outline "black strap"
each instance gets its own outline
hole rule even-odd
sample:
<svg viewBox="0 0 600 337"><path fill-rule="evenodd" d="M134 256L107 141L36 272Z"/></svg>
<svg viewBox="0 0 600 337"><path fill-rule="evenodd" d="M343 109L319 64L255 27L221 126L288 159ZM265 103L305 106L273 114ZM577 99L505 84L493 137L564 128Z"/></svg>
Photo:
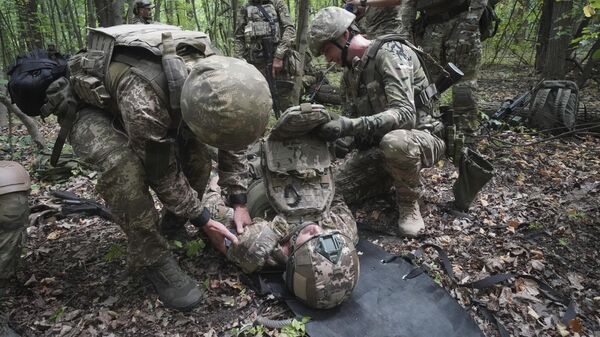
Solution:
<svg viewBox="0 0 600 337"><path fill-rule="evenodd" d="M273 38L276 31L275 21L273 19L267 12L262 5L259 4L255 6L259 9L259 10L263 16L268 22L270 27L271 36L273 36Z"/></svg>

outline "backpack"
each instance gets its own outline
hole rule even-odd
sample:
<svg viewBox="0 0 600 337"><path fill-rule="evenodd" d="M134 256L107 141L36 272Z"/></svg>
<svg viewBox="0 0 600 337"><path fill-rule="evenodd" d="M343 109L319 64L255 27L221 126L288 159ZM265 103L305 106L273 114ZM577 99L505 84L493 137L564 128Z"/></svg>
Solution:
<svg viewBox="0 0 600 337"><path fill-rule="evenodd" d="M501 19L497 15L495 11L495 6L496 2L486 5L479 22L479 26L481 37L481 42L496 35Z"/></svg>
<svg viewBox="0 0 600 337"><path fill-rule="evenodd" d="M558 128L572 130L575 126L579 103L579 90L577 85L573 81L559 80L549 80L542 82L535 88L529 111L528 120L528 126L541 130L554 129Z"/></svg>
<svg viewBox="0 0 600 337"><path fill-rule="evenodd" d="M18 57L14 65L10 67L7 73L10 77L8 88L12 101L26 114L30 116L37 116L41 114L40 110L46 99L46 90L51 83L61 77L66 76L67 70L67 57L59 53L55 52L50 53L46 50L36 49L29 53Z"/></svg>

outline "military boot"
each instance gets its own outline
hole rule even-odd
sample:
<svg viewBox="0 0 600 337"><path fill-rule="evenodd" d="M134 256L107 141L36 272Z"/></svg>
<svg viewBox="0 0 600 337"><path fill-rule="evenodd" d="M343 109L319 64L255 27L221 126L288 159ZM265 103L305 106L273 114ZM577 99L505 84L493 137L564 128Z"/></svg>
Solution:
<svg viewBox="0 0 600 337"><path fill-rule="evenodd" d="M144 273L145 277L153 284L159 296L159 298L164 304L167 307L183 311L190 310L199 305L203 298L203 293L197 285L197 282L185 273L179 266L175 259L171 255L163 258L156 265L145 268Z"/></svg>
<svg viewBox="0 0 600 337"><path fill-rule="evenodd" d="M397 202L399 214L398 222L398 226L401 234L408 237L414 237L418 235L421 230L425 228L423 219L421 215L418 200L398 200Z"/></svg>

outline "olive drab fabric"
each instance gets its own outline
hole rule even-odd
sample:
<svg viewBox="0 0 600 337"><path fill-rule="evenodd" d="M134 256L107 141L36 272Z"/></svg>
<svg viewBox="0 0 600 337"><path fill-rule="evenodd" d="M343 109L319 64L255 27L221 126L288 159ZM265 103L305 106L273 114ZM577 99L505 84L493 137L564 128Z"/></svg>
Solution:
<svg viewBox="0 0 600 337"><path fill-rule="evenodd" d="M480 28L479 24L481 16L487 5L488 0L470 0L464 8L460 8L453 16L442 19L430 18L423 16L425 27L423 31L417 36L416 41L424 50L442 64L452 62L464 72L464 78L452 87L453 110L457 125L467 136L475 134L479 127L480 121L477 103L477 80L481 59L482 48ZM437 69L430 67L432 78L438 78L439 74Z"/></svg>
<svg viewBox="0 0 600 337"><path fill-rule="evenodd" d="M25 229L28 222L29 210L28 201L28 197L31 185L30 179L28 173L22 166L15 162L7 161L0 161L0 282L12 278L15 274L19 261L25 237Z"/></svg>
<svg viewBox="0 0 600 337"><path fill-rule="evenodd" d="M229 57L219 56L213 56L197 62L183 85L181 97L181 105L182 117L193 133L204 143L224 150L242 150L262 136L268 122L272 104L271 95L267 81L255 67L241 60Z"/></svg>
<svg viewBox="0 0 600 337"><path fill-rule="evenodd" d="M294 50L295 44L296 30L285 1L281 0L250 0L240 7L237 16L234 45L234 56L245 60L255 66L266 78L267 64L273 60L266 60L263 48L263 37L273 37L273 57L283 61L283 70L274 77L277 88L277 100L282 111L299 102L293 89L294 79L299 73L299 54ZM264 10L268 18L260 11L259 6ZM269 21L273 22L272 26Z"/></svg>
<svg viewBox="0 0 600 337"><path fill-rule="evenodd" d="M527 117L528 126L541 130L553 129L558 130L571 130L576 126L579 103L579 88L575 82L563 80L561 81L556 80L552 81L548 80L540 83L534 90Z"/></svg>
<svg viewBox="0 0 600 337"><path fill-rule="evenodd" d="M401 5L386 7L373 7L367 6L363 15L356 20L361 33L364 33L370 39L374 39L382 35L389 34L398 34L403 38L409 41L413 41L414 28L414 24L416 17L416 8L415 3L418 0L403 0Z"/></svg>

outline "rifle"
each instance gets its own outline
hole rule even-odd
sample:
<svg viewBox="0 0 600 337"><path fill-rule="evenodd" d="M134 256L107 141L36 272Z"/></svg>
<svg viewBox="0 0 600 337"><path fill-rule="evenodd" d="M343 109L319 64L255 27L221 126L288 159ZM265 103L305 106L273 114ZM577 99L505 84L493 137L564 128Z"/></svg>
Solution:
<svg viewBox="0 0 600 337"><path fill-rule="evenodd" d="M333 63L322 73L322 77L317 86L308 98L308 102L311 103L315 103L315 99L321 88L327 79L326 76L330 70L331 71L335 66L335 63Z"/></svg>
<svg viewBox="0 0 600 337"><path fill-rule="evenodd" d="M81 198L72 192L66 191L56 190L50 192L53 196L61 200L62 205L60 209L61 214L65 216L70 214L81 213L98 216L108 220L114 221L114 217L108 208L93 200Z"/></svg>
<svg viewBox="0 0 600 337"><path fill-rule="evenodd" d="M490 116L490 121L486 124L493 128L498 125L497 121L503 120L507 121L511 124L518 124L522 122L522 117L515 115L516 110L520 109L528 105L531 99L531 92L533 91L529 91L524 94L515 96L513 99L508 99L504 101L501 105L499 109Z"/></svg>
<svg viewBox="0 0 600 337"><path fill-rule="evenodd" d="M273 66L274 50L273 35L263 37L262 42L263 52L263 56L266 62L266 77L272 97L273 104L273 108L276 118L280 117L281 112L278 100L278 94L277 87L275 81L273 77Z"/></svg>

